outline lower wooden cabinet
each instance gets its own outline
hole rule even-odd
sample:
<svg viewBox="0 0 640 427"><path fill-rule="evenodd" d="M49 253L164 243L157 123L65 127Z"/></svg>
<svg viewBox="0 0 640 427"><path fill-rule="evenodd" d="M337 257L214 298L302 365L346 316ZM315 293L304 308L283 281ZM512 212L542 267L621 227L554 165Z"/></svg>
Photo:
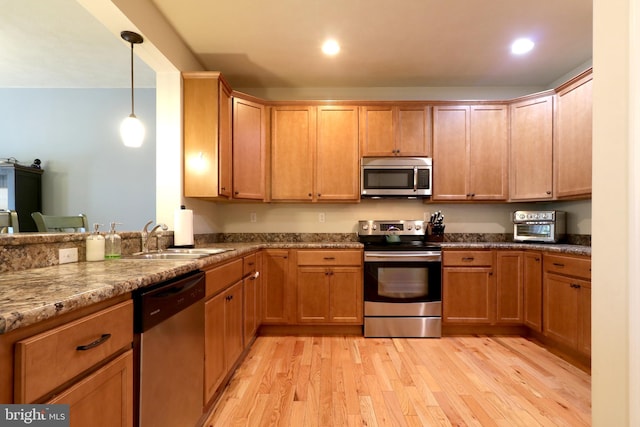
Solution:
<svg viewBox="0 0 640 427"><path fill-rule="evenodd" d="M290 251L285 249L267 249L263 251L263 276L262 317L262 324L287 324L292 323L295 318L295 289L290 270Z"/></svg>
<svg viewBox="0 0 640 427"><path fill-rule="evenodd" d="M133 426L133 351L129 350L106 365L47 402L51 404L70 404L70 427L128 427Z"/></svg>
<svg viewBox="0 0 640 427"><path fill-rule="evenodd" d="M496 252L496 323L501 324L522 324L524 316L523 313L523 305L524 301L523 288L524 271L523 267L523 252L519 251L507 251L501 250Z"/></svg>
<svg viewBox="0 0 640 427"><path fill-rule="evenodd" d="M442 321L444 325L449 324L495 324L496 312L496 282L494 272L493 251L443 251L442 299L443 303Z"/></svg>
<svg viewBox="0 0 640 427"><path fill-rule="evenodd" d="M523 256L523 267L524 271L523 282L524 304L524 317L523 321L526 326L537 332L542 332L542 254L538 252L525 252Z"/></svg>
<svg viewBox="0 0 640 427"><path fill-rule="evenodd" d="M554 255L544 255L543 294L543 334L550 339L590 357L591 351L591 299L590 260L584 258Z"/></svg>
<svg viewBox="0 0 640 427"><path fill-rule="evenodd" d="M363 288L362 251L358 250L298 250L296 254L297 264L297 321L302 324L308 323L325 324L363 324Z"/></svg>
<svg viewBox="0 0 640 427"><path fill-rule="evenodd" d="M243 257L244 268L243 285L244 313L243 317L244 343L245 347L251 343L256 334L261 321L261 287L262 279L261 275L262 267L262 253L258 253Z"/></svg>

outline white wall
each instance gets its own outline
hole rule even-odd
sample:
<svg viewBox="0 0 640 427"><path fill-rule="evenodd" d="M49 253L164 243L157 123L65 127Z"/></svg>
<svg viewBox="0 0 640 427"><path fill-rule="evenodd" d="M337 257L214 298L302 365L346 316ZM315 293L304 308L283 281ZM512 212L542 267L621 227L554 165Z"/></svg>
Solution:
<svg viewBox="0 0 640 427"><path fill-rule="evenodd" d="M90 223L101 223L106 227L112 221L121 222L120 230L139 230L145 222L155 218L156 147L155 120L155 89L136 89L136 114L145 123L147 134L144 145L138 149L125 148L119 138L119 124L130 112L130 89L0 89L0 158L12 157L29 164L35 157L43 161L43 210L45 214L64 215L87 214Z"/></svg>

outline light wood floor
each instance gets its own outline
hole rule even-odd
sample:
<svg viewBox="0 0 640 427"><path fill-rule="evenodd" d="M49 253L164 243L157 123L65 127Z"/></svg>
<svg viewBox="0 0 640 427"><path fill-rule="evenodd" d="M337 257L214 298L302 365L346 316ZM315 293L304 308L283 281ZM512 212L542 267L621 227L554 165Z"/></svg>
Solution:
<svg viewBox="0 0 640 427"><path fill-rule="evenodd" d="M589 375L558 358L532 342L520 337L450 337L439 339L376 339L357 337L259 337L218 402L206 426L507 426L585 426L591 424L591 379Z"/></svg>

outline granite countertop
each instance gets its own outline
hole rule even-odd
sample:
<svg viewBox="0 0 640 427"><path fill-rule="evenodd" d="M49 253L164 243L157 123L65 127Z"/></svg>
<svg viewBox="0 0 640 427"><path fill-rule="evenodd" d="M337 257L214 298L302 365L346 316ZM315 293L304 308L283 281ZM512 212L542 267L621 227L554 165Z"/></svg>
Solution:
<svg viewBox="0 0 640 427"><path fill-rule="evenodd" d="M194 260L139 260L126 258L99 262L80 262L4 273L0 275L0 335L116 296L121 295L152 284L171 279L194 270L208 267L263 248L293 249L359 249L364 246L357 242L280 242L274 243L258 242L256 243L217 243L206 246L234 249L231 251ZM561 244L481 243L443 243L442 248L461 249L494 249L537 250L579 255L591 256L591 247Z"/></svg>

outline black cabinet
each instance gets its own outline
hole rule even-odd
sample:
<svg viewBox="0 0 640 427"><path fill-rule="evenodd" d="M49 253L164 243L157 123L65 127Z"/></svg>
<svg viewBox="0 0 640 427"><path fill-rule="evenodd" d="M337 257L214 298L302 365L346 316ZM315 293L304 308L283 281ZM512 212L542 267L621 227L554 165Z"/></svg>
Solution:
<svg viewBox="0 0 640 427"><path fill-rule="evenodd" d="M9 210L14 210L17 212L20 232L27 231L37 231L35 223L31 217L31 213L38 211L42 212L42 186L41 179L43 170L14 164L0 164L0 208L5 208Z"/></svg>

